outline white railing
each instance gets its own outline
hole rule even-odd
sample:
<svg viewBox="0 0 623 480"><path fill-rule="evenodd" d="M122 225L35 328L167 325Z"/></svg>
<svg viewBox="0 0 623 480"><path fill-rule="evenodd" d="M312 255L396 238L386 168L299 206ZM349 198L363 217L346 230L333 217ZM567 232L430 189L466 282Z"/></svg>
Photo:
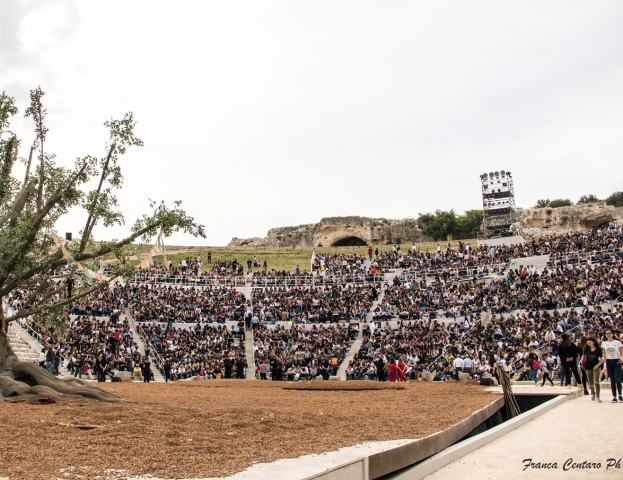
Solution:
<svg viewBox="0 0 623 480"><path fill-rule="evenodd" d="M418 269L417 267L409 267L405 269L399 278L409 280L424 279L442 277L450 279L470 279L475 276L480 278L496 274L500 274L504 272L508 266L508 263L497 263L485 265L462 267L450 267Z"/></svg>
<svg viewBox="0 0 623 480"><path fill-rule="evenodd" d="M164 365L162 361L159 357L159 353L155 346L155 342L151 341L146 334L144 330L140 324L136 324L138 327L138 332L146 346L149 346L154 353L153 358L161 373L165 372L164 371Z"/></svg>
<svg viewBox="0 0 623 480"><path fill-rule="evenodd" d="M621 250L615 250L603 249L605 250L588 251L562 255L551 253L548 262L548 266L560 266L584 264L590 262L591 264L596 263L610 262L613 255L617 255L619 258L618 262L622 262L620 258L622 253ZM603 260L597 261L599 255L603 255Z"/></svg>
<svg viewBox="0 0 623 480"><path fill-rule="evenodd" d="M23 332L24 332L32 338L39 343L45 348L50 348L46 344L41 334L28 325L24 325L27 319L22 318L15 321L21 326ZM65 365L68 360L64 355L59 352L59 355L61 359L61 365Z"/></svg>
<svg viewBox="0 0 623 480"><path fill-rule="evenodd" d="M241 287L251 286L255 288L278 287L307 287L341 285L361 285L375 283L384 281L384 275L365 275L361 274L333 275L318 275L264 276L194 276L188 275L136 274L135 279L127 283L134 284L159 285L172 285L206 287Z"/></svg>

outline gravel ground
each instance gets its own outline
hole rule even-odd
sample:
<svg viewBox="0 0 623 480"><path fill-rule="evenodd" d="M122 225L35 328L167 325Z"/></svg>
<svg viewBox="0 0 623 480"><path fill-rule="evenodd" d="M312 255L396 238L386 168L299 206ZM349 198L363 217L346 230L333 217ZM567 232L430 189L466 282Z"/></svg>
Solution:
<svg viewBox="0 0 623 480"><path fill-rule="evenodd" d="M407 383L404 390L386 389L375 391L316 391L283 389L282 385L270 382L224 381L108 384L104 388L115 391L126 399L146 403L124 404L70 403L42 405L0 403L0 423L2 430L0 453L0 475L12 479L118 479L130 475L152 475L165 478L227 476L243 470L254 463L329 451L363 442L422 437L447 428L492 402L496 397L479 386L454 383Z"/></svg>

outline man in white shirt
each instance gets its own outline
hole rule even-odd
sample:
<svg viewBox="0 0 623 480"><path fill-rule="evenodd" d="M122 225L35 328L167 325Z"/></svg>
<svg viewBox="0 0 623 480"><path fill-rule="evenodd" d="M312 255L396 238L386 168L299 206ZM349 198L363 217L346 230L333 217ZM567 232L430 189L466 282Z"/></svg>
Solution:
<svg viewBox="0 0 623 480"><path fill-rule="evenodd" d="M461 372L463 368L464 364L464 360L461 356L457 356L457 357L454 361L453 365L455 370L455 380L459 381L459 372Z"/></svg>
<svg viewBox="0 0 623 480"><path fill-rule="evenodd" d="M471 375L471 374L473 370L474 363L470 356L468 355L464 357L463 368L463 372Z"/></svg>

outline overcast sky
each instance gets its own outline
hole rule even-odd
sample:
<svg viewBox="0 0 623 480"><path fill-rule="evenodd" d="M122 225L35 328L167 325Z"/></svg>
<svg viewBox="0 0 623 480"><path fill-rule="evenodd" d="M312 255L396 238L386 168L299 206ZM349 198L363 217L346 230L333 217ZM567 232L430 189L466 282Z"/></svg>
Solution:
<svg viewBox="0 0 623 480"><path fill-rule="evenodd" d="M137 216L148 211L148 199L183 200L186 210L207 226L208 239L198 240L180 235L167 240L169 245L226 245L232 237L265 236L269 228L317 222L321 217L348 215L394 218L417 217L418 213L453 208L458 212L481 207L480 173L508 169L514 177L517 206L530 208L540 197L576 199L589 192L603 197L623 187L623 1L578 2L420 2L402 1L226 2L0 1L0 89L17 98L21 112L12 125L28 146L33 138L32 120L23 118L30 90L41 85L48 114L47 151L56 152L59 162L69 166L78 155L103 155L107 134L103 121L133 111L138 122L136 132L146 146L129 151L123 163L126 184L119 196L128 226L118 229L96 228L97 238L121 238ZM59 232L81 230L81 215L73 215L59 224Z"/></svg>

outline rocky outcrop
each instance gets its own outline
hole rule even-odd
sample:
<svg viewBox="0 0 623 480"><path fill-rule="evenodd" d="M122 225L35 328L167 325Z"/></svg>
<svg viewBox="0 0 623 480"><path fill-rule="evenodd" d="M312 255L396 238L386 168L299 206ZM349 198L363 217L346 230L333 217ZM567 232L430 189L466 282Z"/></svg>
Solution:
<svg viewBox="0 0 623 480"><path fill-rule="evenodd" d="M518 209L517 216L520 223L523 236L528 237L557 234L586 230L612 221L623 222L623 207L614 207L601 203L591 203L567 207L549 208Z"/></svg>
<svg viewBox="0 0 623 480"><path fill-rule="evenodd" d="M265 238L253 238L245 239L233 238L227 247L245 247L288 248L305 247L310 248L349 245L393 244L430 241L430 237L425 237L418 227L415 219L391 220L380 218L373 218L351 216L323 218L319 223L288 227L274 228L270 230Z"/></svg>
<svg viewBox="0 0 623 480"><path fill-rule="evenodd" d="M350 216L323 218L319 223L270 229L266 237L262 238L255 237L247 239L233 238L227 247L295 248L299 247L310 248L352 245L406 244L413 242L421 242L432 241L432 238L425 236L419 228L415 219L392 220L380 218ZM522 235L526 237L559 234L574 231L583 231L612 221L623 222L623 207L608 206L603 203L591 203L571 207L521 209L517 209L517 221L521 223Z"/></svg>

